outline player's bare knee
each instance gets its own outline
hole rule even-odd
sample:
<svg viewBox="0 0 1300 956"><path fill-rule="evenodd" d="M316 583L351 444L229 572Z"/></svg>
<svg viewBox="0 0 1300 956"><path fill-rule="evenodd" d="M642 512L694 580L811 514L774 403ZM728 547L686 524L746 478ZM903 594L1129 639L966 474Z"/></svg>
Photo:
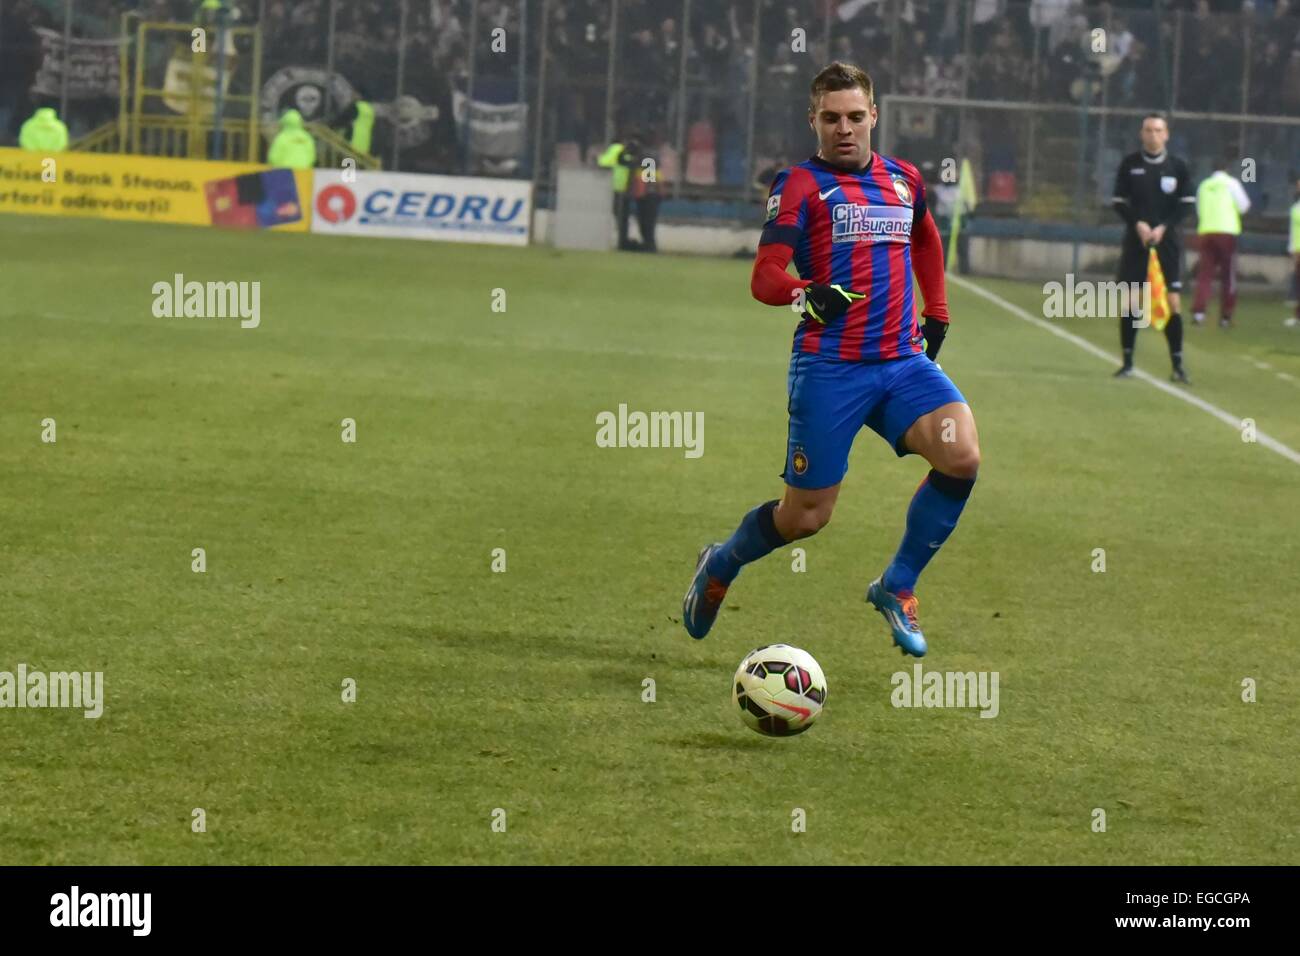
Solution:
<svg viewBox="0 0 1300 956"><path fill-rule="evenodd" d="M952 449L938 470L952 477L966 479L974 479L977 475L981 461L979 445L969 445Z"/></svg>
<svg viewBox="0 0 1300 956"><path fill-rule="evenodd" d="M822 505L812 505L808 506L783 506L778 526L789 540L796 540L813 536L828 524L832 513L832 508Z"/></svg>
<svg viewBox="0 0 1300 956"><path fill-rule="evenodd" d="M810 537L816 534L830 522L830 512L810 511L801 516L798 525L800 538Z"/></svg>

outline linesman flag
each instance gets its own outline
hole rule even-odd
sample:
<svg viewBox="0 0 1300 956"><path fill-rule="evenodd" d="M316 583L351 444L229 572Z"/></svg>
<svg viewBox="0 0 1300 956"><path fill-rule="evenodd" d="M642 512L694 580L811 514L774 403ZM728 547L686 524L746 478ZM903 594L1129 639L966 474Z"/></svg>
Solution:
<svg viewBox="0 0 1300 956"><path fill-rule="evenodd" d="M1153 245L1149 251L1147 281L1150 291L1149 318L1152 326L1157 330L1163 330L1170 318L1170 311L1165 280L1156 249Z"/></svg>

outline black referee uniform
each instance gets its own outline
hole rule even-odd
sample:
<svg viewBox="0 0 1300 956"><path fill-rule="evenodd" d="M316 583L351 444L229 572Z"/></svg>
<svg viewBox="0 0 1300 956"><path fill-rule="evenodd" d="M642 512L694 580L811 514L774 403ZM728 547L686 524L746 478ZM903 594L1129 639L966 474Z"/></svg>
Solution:
<svg viewBox="0 0 1300 956"><path fill-rule="evenodd" d="M1126 223L1117 278L1122 283L1142 283L1147 278L1149 252L1137 234L1136 224L1143 221L1153 228L1163 224L1167 230L1156 248L1168 291L1181 291L1181 241L1176 228L1196 201L1195 191L1185 160L1170 155L1167 149L1154 156L1140 150L1124 157L1117 172L1112 202L1116 211ZM1164 328L1175 376L1182 378L1182 316L1175 311ZM1129 314L1120 318L1121 341L1124 365L1119 374L1131 371L1133 351L1137 333Z"/></svg>

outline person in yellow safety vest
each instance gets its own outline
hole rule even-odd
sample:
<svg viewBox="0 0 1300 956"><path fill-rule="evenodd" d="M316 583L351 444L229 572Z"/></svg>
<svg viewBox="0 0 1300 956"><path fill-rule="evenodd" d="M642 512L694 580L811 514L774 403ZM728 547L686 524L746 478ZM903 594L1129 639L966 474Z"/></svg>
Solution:
<svg viewBox="0 0 1300 956"><path fill-rule="evenodd" d="M1204 320L1204 312L1211 290L1211 284L1216 274L1221 277L1221 315L1219 324L1221 328L1231 328L1236 298L1235 258L1237 239L1241 232L1241 216L1249 210L1251 203L1241 183L1227 172L1232 157L1226 155L1216 163L1215 172L1201 183L1197 190L1198 242L1200 256L1197 268L1197 283L1193 307L1193 323L1200 326Z"/></svg>
<svg viewBox="0 0 1300 956"><path fill-rule="evenodd" d="M617 141L608 146L596 161L599 166L613 169L612 183L614 196L614 210L618 223L618 248L622 250L636 250L638 246L630 241L628 236L631 207L628 191L631 169L635 162L636 152L636 143L630 140L627 144Z"/></svg>
<svg viewBox="0 0 1300 956"><path fill-rule="evenodd" d="M1294 267L1293 282L1293 293L1297 301L1294 315L1284 320L1284 325L1291 327L1300 326L1300 177L1295 183L1294 203L1290 210L1290 225L1288 251L1293 258Z"/></svg>
<svg viewBox="0 0 1300 956"><path fill-rule="evenodd" d="M297 110L291 109L284 113L280 120L280 130L272 142L267 157L268 165L300 169L314 169L316 158L316 148L314 138L304 127L301 115Z"/></svg>
<svg viewBox="0 0 1300 956"><path fill-rule="evenodd" d="M66 125L59 119L56 111L48 106L36 110L34 114L22 124L19 135L19 145L22 149L46 154L59 153L66 150L68 143L68 133Z"/></svg>
<svg viewBox="0 0 1300 956"><path fill-rule="evenodd" d="M194 22L198 23L207 22L216 22L217 14L221 12L223 8L223 4L222 0L203 0L198 5L194 14Z"/></svg>
<svg viewBox="0 0 1300 956"><path fill-rule="evenodd" d="M355 115L353 119L350 143L354 151L365 154L371 154L372 138L375 114L373 106L365 100L359 99L354 103Z"/></svg>

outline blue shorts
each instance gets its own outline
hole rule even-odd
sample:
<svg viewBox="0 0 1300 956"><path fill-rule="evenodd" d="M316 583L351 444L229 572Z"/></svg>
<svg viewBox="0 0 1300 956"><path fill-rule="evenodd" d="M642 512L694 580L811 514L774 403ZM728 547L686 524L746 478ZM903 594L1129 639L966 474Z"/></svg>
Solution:
<svg viewBox="0 0 1300 956"><path fill-rule="evenodd" d="M848 469L848 455L857 432L865 424L886 440L900 457L909 453L901 444L906 431L918 418L946 404L967 401L943 370L922 353L906 358L877 362L844 361L795 351L789 367L789 428L785 469L781 477L791 486L808 489L829 487L841 482Z"/></svg>

